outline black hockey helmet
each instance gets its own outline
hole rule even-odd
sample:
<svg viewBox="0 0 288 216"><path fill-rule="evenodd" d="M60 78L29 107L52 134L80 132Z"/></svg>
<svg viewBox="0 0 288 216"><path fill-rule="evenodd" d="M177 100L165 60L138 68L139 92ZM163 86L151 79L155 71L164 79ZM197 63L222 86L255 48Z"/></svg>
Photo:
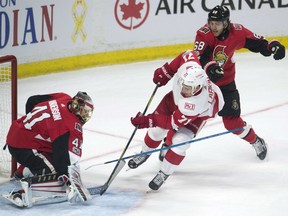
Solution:
<svg viewBox="0 0 288 216"><path fill-rule="evenodd" d="M84 125L91 117L94 109L94 107L93 102L90 96L85 92L79 91L72 99L72 101L68 103L69 110L79 118Z"/></svg>
<svg viewBox="0 0 288 216"><path fill-rule="evenodd" d="M225 6L220 6L218 5L216 6L209 12L208 17L208 21L227 21L228 23L230 22L229 18L230 20L230 13L229 9Z"/></svg>

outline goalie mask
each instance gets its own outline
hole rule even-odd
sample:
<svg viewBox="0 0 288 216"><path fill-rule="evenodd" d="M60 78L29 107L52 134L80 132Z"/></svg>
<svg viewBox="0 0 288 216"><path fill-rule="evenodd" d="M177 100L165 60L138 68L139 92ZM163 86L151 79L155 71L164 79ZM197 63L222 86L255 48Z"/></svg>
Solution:
<svg viewBox="0 0 288 216"><path fill-rule="evenodd" d="M94 109L94 107L93 102L89 95L85 92L83 92L79 91L72 99L72 101L68 103L69 110L79 118L84 125L91 117Z"/></svg>
<svg viewBox="0 0 288 216"><path fill-rule="evenodd" d="M200 92L202 88L207 77L206 73L205 72L201 67L200 65L195 62L188 62L184 64L179 68L180 77L178 81L179 86L180 84L181 91L181 95L186 98L195 95L199 92Z"/></svg>

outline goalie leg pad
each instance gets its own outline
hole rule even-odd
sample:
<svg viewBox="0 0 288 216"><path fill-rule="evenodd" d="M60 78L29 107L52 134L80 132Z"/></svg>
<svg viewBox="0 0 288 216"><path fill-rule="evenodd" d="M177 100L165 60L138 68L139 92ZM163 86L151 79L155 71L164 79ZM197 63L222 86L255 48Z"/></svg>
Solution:
<svg viewBox="0 0 288 216"><path fill-rule="evenodd" d="M2 197L3 197L15 205L19 207L31 207L33 206L32 197L32 193L31 188L29 182L25 181L20 181L21 187L22 185L22 190L16 191L12 191L11 193L7 194L3 194Z"/></svg>
<svg viewBox="0 0 288 216"><path fill-rule="evenodd" d="M73 203L83 201L81 202L87 201L92 199L92 198L89 192L84 186L82 183L78 166L72 165L68 167L69 180L71 184L67 189L67 193L69 202Z"/></svg>
<svg viewBox="0 0 288 216"><path fill-rule="evenodd" d="M24 193L22 193L22 196L23 206L32 207L33 203L32 202L32 192L30 183L26 181L20 181L21 186L24 191Z"/></svg>
<svg viewBox="0 0 288 216"><path fill-rule="evenodd" d="M2 194L3 199L4 198L13 204L19 207L27 207L25 206L24 206L22 198L22 193L18 192L12 192L8 194Z"/></svg>

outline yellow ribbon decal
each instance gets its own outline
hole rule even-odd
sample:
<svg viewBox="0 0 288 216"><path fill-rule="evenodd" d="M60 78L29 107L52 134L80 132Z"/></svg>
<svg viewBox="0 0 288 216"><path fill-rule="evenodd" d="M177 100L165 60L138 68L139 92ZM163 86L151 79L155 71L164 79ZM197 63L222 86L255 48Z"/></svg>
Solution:
<svg viewBox="0 0 288 216"><path fill-rule="evenodd" d="M81 35L80 36L83 42L86 40L87 34L84 27L84 21L86 17L87 11L87 5L85 0L75 0L75 1L72 8L72 14L75 25L72 36L71 37L73 42L75 43L77 39L77 36Z"/></svg>

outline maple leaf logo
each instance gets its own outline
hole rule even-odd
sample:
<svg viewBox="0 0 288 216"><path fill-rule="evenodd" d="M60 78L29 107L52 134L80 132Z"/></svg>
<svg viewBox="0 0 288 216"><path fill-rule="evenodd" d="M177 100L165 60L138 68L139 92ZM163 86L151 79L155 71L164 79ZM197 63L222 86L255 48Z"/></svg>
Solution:
<svg viewBox="0 0 288 216"><path fill-rule="evenodd" d="M149 0L117 0L115 4L114 11L115 17L118 24L125 29L132 30L137 28L143 24L147 18L149 13Z"/></svg>
<svg viewBox="0 0 288 216"><path fill-rule="evenodd" d="M144 3L140 2L141 3L136 4L136 0L129 0L128 3L128 5L124 4L120 5L121 11L123 12L123 16L122 19L124 20L128 20L126 19L130 18L132 19L133 17L137 19L140 19L141 17L141 13L139 12L143 9Z"/></svg>

